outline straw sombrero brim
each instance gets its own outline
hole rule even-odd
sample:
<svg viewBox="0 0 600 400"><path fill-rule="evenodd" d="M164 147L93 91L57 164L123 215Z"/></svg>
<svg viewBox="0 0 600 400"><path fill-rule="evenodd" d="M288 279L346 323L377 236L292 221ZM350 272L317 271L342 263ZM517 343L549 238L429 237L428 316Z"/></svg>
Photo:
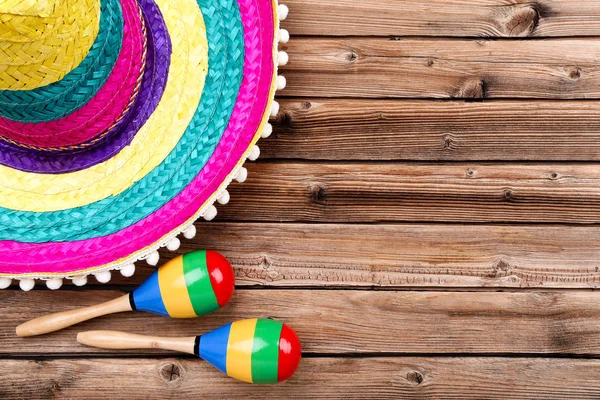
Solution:
<svg viewBox="0 0 600 400"><path fill-rule="evenodd" d="M5 166L0 169L0 174L7 178L0 186L0 219L6 222L0 228L0 274L7 277L26 278L71 277L117 269L154 254L156 249L170 242L201 216L212 218L215 211L212 204L218 196L225 198L225 188L235 176L244 176L242 164L248 156L256 157L254 144L263 133L271 131L267 123L276 84L278 23L276 3L266 0L222 1L218 4L202 0L152 1L139 1L148 35L148 58L157 56L157 49L170 48L166 43L158 43L151 10L155 7L164 21L172 49L167 82L162 97L145 123L138 130L129 144L107 159L75 172L52 174L25 171ZM76 158L78 152L63 155ZM165 114L174 117L165 121Z"/></svg>

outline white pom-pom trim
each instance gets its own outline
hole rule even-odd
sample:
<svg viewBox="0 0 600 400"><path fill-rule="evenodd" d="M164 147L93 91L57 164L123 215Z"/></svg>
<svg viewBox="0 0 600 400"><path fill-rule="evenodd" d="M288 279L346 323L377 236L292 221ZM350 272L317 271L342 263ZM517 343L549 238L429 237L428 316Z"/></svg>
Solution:
<svg viewBox="0 0 600 400"><path fill-rule="evenodd" d="M0 290L8 288L11 284L12 283L12 279L4 278L0 278Z"/></svg>
<svg viewBox="0 0 600 400"><path fill-rule="evenodd" d="M267 123L264 128L262 133L261 134L261 138L266 138L270 137L273 131L273 128L271 124Z"/></svg>
<svg viewBox="0 0 600 400"><path fill-rule="evenodd" d="M288 31L285 29L280 29L279 32L278 39L280 43L284 43L284 44L289 42L290 36L289 31Z"/></svg>
<svg viewBox="0 0 600 400"><path fill-rule="evenodd" d="M280 91L286 88L287 82L285 76L281 75L277 77L277 90Z"/></svg>
<svg viewBox="0 0 600 400"><path fill-rule="evenodd" d="M287 65L289 61L289 57L287 52L281 51L279 52L278 53L278 64L279 66L283 66Z"/></svg>
<svg viewBox="0 0 600 400"><path fill-rule="evenodd" d="M46 281L46 286L51 290L56 290L60 289L61 286L62 288L63 282L62 278L54 278Z"/></svg>
<svg viewBox="0 0 600 400"><path fill-rule="evenodd" d="M289 9L286 5L282 4L281 3L278 7L278 11L279 21L280 19L282 21L286 19L289 13Z"/></svg>
<svg viewBox="0 0 600 400"><path fill-rule="evenodd" d="M246 168L245 167L241 167L238 172L235 178L235 180L239 183L243 183L246 181L248 174L248 172Z"/></svg>
<svg viewBox="0 0 600 400"><path fill-rule="evenodd" d="M224 205L228 204L230 200L230 195L228 191L227 190L223 190L218 197L217 200L219 204Z"/></svg>
<svg viewBox="0 0 600 400"><path fill-rule="evenodd" d="M135 264L131 263L132 264L129 264L120 269L120 272L122 276L126 277L130 277L134 275L136 269Z"/></svg>
<svg viewBox="0 0 600 400"><path fill-rule="evenodd" d="M214 219L217 215L217 210L215 206L213 205L212 205L208 207L203 215L203 217L206 221L210 221Z"/></svg>
<svg viewBox="0 0 600 400"><path fill-rule="evenodd" d="M85 275L80 275L82 276L73 277L72 279L72 283L76 286L80 287L86 285L87 283L87 276Z"/></svg>
<svg viewBox="0 0 600 400"><path fill-rule="evenodd" d="M196 235L197 231L195 225L192 224L183 231L183 234L186 239L193 239Z"/></svg>
<svg viewBox="0 0 600 400"><path fill-rule="evenodd" d="M94 275L97 281L101 283L107 283L110 281L111 277L111 271L102 271L94 273Z"/></svg>
<svg viewBox="0 0 600 400"><path fill-rule="evenodd" d="M260 149L257 145L253 146L248 154L247 158L252 161L256 161L259 158L260 154Z"/></svg>
<svg viewBox="0 0 600 400"><path fill-rule="evenodd" d="M32 279L21 279L19 283L19 286L23 291L27 292L33 289L35 285L35 281Z"/></svg>
<svg viewBox="0 0 600 400"><path fill-rule="evenodd" d="M146 261L149 265L154 266L155 266L158 264L160 257L158 251L154 251L147 256Z"/></svg>
<svg viewBox="0 0 600 400"><path fill-rule="evenodd" d="M174 251L178 250L181 244L181 241L176 237L167 242L167 246L166 246L169 251Z"/></svg>
<svg viewBox="0 0 600 400"><path fill-rule="evenodd" d="M280 108L279 102L273 101L271 107L271 111L270 113L271 117L275 117L278 115Z"/></svg>

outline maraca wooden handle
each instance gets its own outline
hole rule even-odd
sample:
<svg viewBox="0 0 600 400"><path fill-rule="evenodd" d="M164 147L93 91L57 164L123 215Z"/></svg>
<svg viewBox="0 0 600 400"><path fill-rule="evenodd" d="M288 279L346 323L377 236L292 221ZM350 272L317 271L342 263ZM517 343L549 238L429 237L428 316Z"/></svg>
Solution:
<svg viewBox="0 0 600 400"><path fill-rule="evenodd" d="M132 310L128 295L124 295L114 300L104 303L84 308L51 314L40 317L19 325L16 329L17 336L26 337L40 335L60 330L90 319L109 314L123 312Z"/></svg>
<svg viewBox="0 0 600 400"><path fill-rule="evenodd" d="M167 337L148 336L115 331L102 330L94 331L80 332L77 336L77 341L82 344L94 347L119 350L126 349L160 349L171 350L195 355L194 350L196 337L173 338Z"/></svg>

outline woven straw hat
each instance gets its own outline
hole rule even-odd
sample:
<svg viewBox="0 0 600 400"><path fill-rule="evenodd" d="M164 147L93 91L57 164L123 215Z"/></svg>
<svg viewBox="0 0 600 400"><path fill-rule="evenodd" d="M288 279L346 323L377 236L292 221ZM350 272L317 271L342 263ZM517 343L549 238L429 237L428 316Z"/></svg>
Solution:
<svg viewBox="0 0 600 400"><path fill-rule="evenodd" d="M278 105L272 100L276 89L285 87L285 78L277 76L277 65L287 62L287 54L277 51L277 41L287 41L289 33L279 30L279 19L287 16L287 8L270 0L4 0L0 2L0 222L0 288L8 287L13 279L19 279L21 288L29 291L40 278L52 289L60 288L64 277L81 286L92 273L100 282L107 282L114 268L131 277L138 259L156 265L160 246L176 251L180 232L190 239L195 233L193 222L201 216L210 221L216 214L215 201L225 204L229 197L225 187L234 179L245 180L244 160L258 157L257 139L270 135L269 114L277 113Z"/></svg>

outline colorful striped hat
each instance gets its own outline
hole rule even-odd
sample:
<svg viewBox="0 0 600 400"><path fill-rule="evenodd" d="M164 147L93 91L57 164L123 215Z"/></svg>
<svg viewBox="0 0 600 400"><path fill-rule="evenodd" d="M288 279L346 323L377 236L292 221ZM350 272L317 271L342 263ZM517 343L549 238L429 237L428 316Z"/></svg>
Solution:
<svg viewBox="0 0 600 400"><path fill-rule="evenodd" d="M288 9L274 0L4 0L0 2L0 236L0 288L8 287L13 279L19 279L22 290L32 289L36 279L43 279L52 290L60 287L65 277L77 285L84 285L90 273L103 283L110 279L110 271L118 268L125 277L134 274L134 261L143 260L156 266L160 247L177 250L181 232L189 239L195 235L194 221L200 217L210 221L216 216L215 200L224 205L230 197L225 187L234 179L244 182L247 172L241 164L260 155L255 141L270 134L269 116L279 111L273 99L276 90L285 87L285 79L277 74L277 66L287 62L287 53L277 51L278 42L286 42L290 34L278 28Z"/></svg>

